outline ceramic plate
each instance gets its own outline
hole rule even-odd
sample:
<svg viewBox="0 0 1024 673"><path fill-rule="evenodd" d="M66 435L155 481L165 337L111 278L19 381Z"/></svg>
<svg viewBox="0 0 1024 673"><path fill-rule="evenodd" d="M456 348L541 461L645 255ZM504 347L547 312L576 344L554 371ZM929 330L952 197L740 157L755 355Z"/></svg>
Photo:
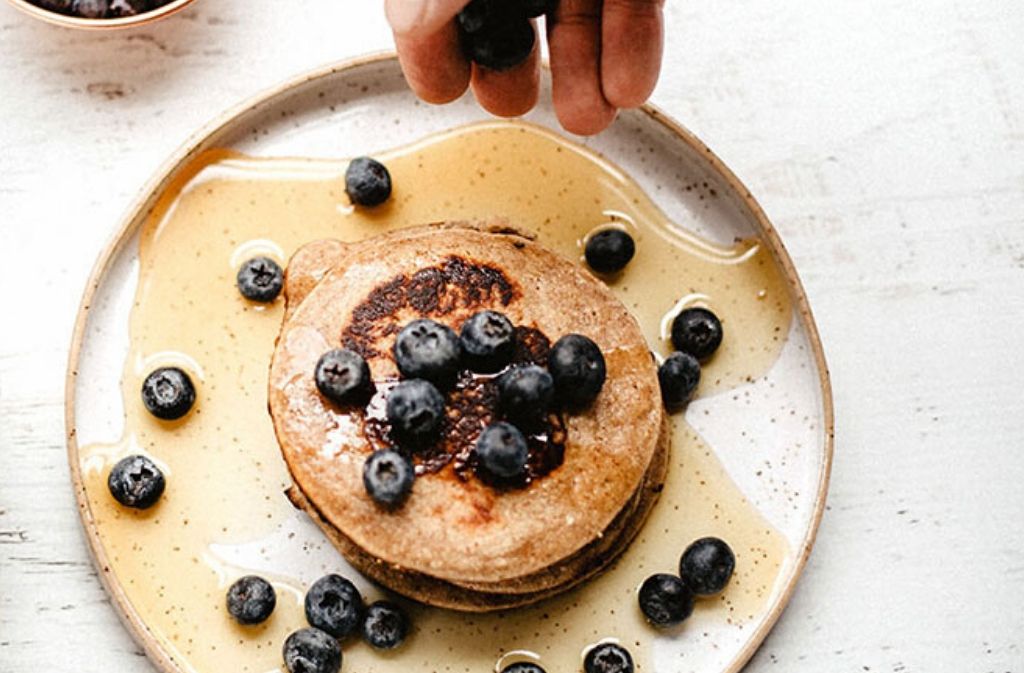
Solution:
<svg viewBox="0 0 1024 673"><path fill-rule="evenodd" d="M179 603L156 616L144 597L173 592L176 577L159 575L160 563L131 566L129 549L111 543L114 527L128 515L110 506L103 475L110 458L125 452L126 398L121 387L129 352L130 319L140 277L140 233L164 192L183 180L198 156L217 148L255 157L333 158L379 153L450 129L487 120L470 96L446 106L425 106L411 95L392 56L361 58L301 76L227 113L171 158L140 196L99 261L85 293L74 336L67 387L67 427L71 472L87 537L101 577L126 625L161 671L212 673L210 647L224 654L241 647L265 652L240 668L261 673L277 670L282 634L300 625L302 588L325 571L353 573L311 522L297 512L257 535L205 540L202 552L180 562L208 567L213 578L207 601L213 619L223 621L223 589L241 572L256 572L272 578L280 596L276 622L257 631L207 629ZM622 562L654 571L671 570L690 533L713 532L747 516L755 533L772 537L774 557L754 543L739 545L736 586L699 608L683 628L646 634L634 644L646 672L736 671L748 660L780 615L806 562L824 505L832 451L831 393L821 346L798 276L775 230L746 188L701 141L653 107L623 112L609 131L590 139L575 139L589 155L603 157L637 183L671 223L663 234L700 242L712 253L746 242L738 262L759 251L778 279L776 300L787 307L769 367L730 386L710 386L676 420L686 423L701 453L675 461L695 490L716 479L718 487L692 502L709 514L676 537L672 557L646 559L627 554ZM417 621L444 637L466 639L463 632L447 636L440 632L455 624L484 633L490 620L433 622L429 609L411 606ZM347 646L345 670L385 670L389 659L376 659L359 644ZM534 127L561 134L546 92L539 107L525 118ZM482 670L453 650L450 661L436 661L424 670ZM162 520L159 510L150 524L165 526L170 535L189 536L189 521ZM614 636L614 624L594 614L594 636ZM539 642L514 644L541 652L557 644L558 637L544 637ZM434 635L420 632L400 656L417 658L417 642ZM579 612L591 593L556 604ZM276 485L267 497L273 507L286 506ZM674 514L665 510L658 522L669 532ZM696 288L679 287L674 296L681 298ZM643 531L641 539L659 536L660 529ZM727 492L736 506L714 499ZM360 581L369 596L381 591ZM666 352L664 343L651 345L656 352ZM663 281L672 290L670 272Z"/></svg>

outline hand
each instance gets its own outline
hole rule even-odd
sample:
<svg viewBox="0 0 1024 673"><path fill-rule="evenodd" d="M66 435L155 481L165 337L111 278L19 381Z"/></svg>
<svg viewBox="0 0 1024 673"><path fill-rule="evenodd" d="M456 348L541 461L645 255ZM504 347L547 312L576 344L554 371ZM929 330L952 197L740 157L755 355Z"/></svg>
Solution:
<svg viewBox="0 0 1024 673"><path fill-rule="evenodd" d="M659 75L663 43L662 0L560 0L554 14L547 17L553 100L558 119L566 130L581 135L596 134L612 123L619 108L637 107L650 96ZM507 71L491 70L469 62L460 49L455 16L469 0L386 0L386 9L405 77L419 98L432 103L446 103L460 97L470 85L481 106L497 116L519 116L529 111L538 102L539 60L537 45L525 62Z"/></svg>

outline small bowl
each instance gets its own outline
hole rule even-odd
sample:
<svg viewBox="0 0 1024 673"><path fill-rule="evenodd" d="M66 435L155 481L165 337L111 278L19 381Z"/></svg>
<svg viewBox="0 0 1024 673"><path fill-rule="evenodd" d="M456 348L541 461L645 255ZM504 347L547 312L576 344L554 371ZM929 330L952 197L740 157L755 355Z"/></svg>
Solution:
<svg viewBox="0 0 1024 673"><path fill-rule="evenodd" d="M51 24L77 29L100 30L127 28L147 24L174 14L193 2L195 0L174 0L158 8L133 16L105 19L91 19L62 14L42 8L26 0L8 0L12 5L29 15Z"/></svg>

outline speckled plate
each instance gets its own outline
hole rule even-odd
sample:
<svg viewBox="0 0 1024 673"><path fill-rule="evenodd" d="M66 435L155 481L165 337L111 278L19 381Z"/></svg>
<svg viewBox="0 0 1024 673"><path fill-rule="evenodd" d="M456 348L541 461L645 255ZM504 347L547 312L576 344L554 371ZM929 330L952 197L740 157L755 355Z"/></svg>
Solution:
<svg viewBox="0 0 1024 673"><path fill-rule="evenodd" d="M781 614L809 555L824 505L831 461L833 423L829 379L815 325L796 272L777 234L751 194L705 144L652 106L623 113L609 131L581 143L609 159L637 182L670 219L707 241L727 245L740 238L756 238L768 250L780 276L787 281L792 314L780 353L766 373L730 390L702 397L689 405L685 418L707 446L744 500L784 539L788 552L774 571L757 612L735 620L726 611L705 613L698 626L653 636L650 658L657 673L736 671L748 660ZM146 188L99 259L84 296L73 339L66 390L66 417L71 474L85 530L100 576L124 622L160 670L175 673L191 670L152 632L133 600L134 591L114 572L87 489L81 447L117 443L125 430L125 411L119 382L129 347L128 321L139 278L139 231L159 196L193 158L210 148L228 148L253 156L332 157L368 154L412 142L433 133L487 118L469 96L442 108L421 104L408 90L392 55L361 58L305 74L226 113L173 156ZM214 552L231 556L234 566L294 579L297 586L315 579L326 568L348 568L312 524L298 516L273 536ZM549 95L541 95L542 104L526 118L529 122L558 131Z"/></svg>

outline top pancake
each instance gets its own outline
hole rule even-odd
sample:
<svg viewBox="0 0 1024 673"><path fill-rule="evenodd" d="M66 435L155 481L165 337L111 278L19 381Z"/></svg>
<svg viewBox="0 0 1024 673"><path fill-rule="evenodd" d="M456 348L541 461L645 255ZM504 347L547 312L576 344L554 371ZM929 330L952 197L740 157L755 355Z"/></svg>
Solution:
<svg viewBox="0 0 1024 673"><path fill-rule="evenodd" d="M278 340L270 372L269 404L279 442L296 485L329 523L365 552L389 564L454 582L502 582L542 570L578 551L600 535L635 494L654 455L663 418L653 359L636 321L602 283L574 265L520 235L454 226L433 226L402 230L356 243L318 242L297 253L288 271L289 312ZM514 324L539 330L553 342L567 333L583 333L600 345L609 373L602 392L588 410L563 415L566 433L563 464L521 488L495 489L469 473L457 474L453 464L418 477L409 500L396 512L383 511L368 497L362 483L362 465L373 447L362 410L339 409L319 395L312 376L318 358L330 348L349 347L364 354L377 383L399 378L391 350L397 330L415 318L429 317L456 329L473 313L488 308L504 312Z"/></svg>

